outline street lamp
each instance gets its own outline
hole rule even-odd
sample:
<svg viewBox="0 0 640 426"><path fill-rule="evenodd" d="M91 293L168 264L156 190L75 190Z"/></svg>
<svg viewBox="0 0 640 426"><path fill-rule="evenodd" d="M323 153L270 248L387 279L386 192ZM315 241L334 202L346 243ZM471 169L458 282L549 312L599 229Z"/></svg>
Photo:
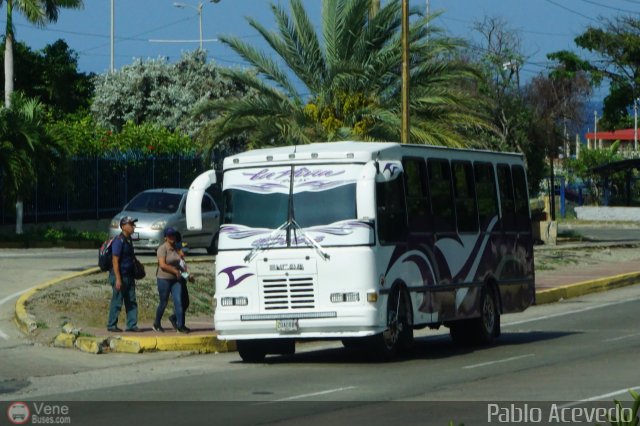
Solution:
<svg viewBox="0 0 640 426"><path fill-rule="evenodd" d="M202 19L203 1L199 1L198 5L196 6L191 5L183 3L175 2L172 4L176 7L181 8L191 8L197 11L199 18L199 46L202 51L203 47L203 38L202 23ZM221 0L208 0L212 3L217 3Z"/></svg>

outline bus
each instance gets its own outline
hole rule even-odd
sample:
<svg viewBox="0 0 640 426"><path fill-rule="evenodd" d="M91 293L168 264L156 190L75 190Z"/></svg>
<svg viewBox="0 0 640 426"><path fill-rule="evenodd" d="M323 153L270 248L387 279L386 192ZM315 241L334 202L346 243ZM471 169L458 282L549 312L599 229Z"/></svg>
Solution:
<svg viewBox="0 0 640 426"><path fill-rule="evenodd" d="M454 342L464 344L487 344L500 335L500 314L522 311L535 302L533 243L525 165L522 154L407 144L347 141L318 143L253 150L224 158L222 186L223 208L215 268L214 323L219 339L236 341L240 357L246 362L261 362L267 354L294 354L296 341L307 339L339 339L347 347L361 347L383 360L411 347L416 329L447 326ZM200 175L190 186L187 201L187 228L197 230L201 225L200 205L204 190L217 180L213 169Z"/></svg>

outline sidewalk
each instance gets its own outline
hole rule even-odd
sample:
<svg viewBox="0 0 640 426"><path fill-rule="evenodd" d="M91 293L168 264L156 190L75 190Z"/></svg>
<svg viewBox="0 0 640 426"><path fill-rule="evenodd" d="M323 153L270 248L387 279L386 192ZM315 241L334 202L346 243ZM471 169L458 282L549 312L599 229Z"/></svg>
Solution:
<svg viewBox="0 0 640 426"><path fill-rule="evenodd" d="M203 317L187 317L187 325L193 331L187 334L177 333L171 326L168 319L168 311L162 325L166 332L153 331L151 322L137 324L142 332L131 332L111 333L102 328L82 328L82 336L78 336L78 331L69 326L54 340L54 346L76 348L91 353L116 352L137 353L156 350L176 350L202 352L222 352L235 351L235 342L218 340L213 325L213 318ZM536 304L554 303L560 300L634 284L640 283L640 240L609 243L584 243L537 247L536 252L547 250L569 250L586 247L601 248L617 246L638 247L638 255L636 259L606 263L584 264L567 266L554 270L543 270L536 273ZM70 275L43 284L21 296L16 303L16 323L27 335L36 328L36 319L27 313L25 305L30 297L40 289L70 279ZM76 276L87 275L97 272L97 267L74 275ZM82 337L88 335L101 337Z"/></svg>

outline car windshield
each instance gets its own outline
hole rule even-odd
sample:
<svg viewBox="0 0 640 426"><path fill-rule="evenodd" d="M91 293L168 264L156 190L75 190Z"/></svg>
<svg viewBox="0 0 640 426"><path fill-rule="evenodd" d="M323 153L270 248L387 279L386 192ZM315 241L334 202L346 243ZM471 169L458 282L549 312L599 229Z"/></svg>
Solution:
<svg viewBox="0 0 640 426"><path fill-rule="evenodd" d="M143 192L134 197L126 207L126 211L157 213L173 213L177 211L183 196L182 194L178 194L159 192Z"/></svg>

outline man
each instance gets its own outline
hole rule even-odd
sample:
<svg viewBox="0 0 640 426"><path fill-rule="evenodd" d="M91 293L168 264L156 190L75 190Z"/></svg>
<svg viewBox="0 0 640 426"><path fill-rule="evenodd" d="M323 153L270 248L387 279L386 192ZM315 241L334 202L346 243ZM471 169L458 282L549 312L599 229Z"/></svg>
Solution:
<svg viewBox="0 0 640 426"><path fill-rule="evenodd" d="M135 332L141 331L137 326L137 306L134 273L134 266L135 258L133 245L131 237L135 229L137 220L129 216L124 216L120 221L121 234L112 241L112 267L109 274L109 279L112 286L112 296L110 304L108 323L107 330L111 332L118 332L123 331L117 327L118 317L124 301L126 313L126 331Z"/></svg>

